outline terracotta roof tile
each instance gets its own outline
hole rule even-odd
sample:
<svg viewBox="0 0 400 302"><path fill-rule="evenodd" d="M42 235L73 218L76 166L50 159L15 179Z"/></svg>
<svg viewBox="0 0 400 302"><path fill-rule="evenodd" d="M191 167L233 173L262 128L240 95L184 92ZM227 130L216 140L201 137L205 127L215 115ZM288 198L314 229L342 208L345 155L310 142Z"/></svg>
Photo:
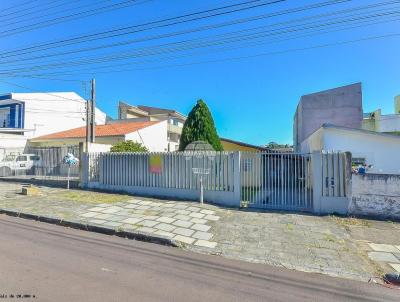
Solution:
<svg viewBox="0 0 400 302"><path fill-rule="evenodd" d="M128 134L155 124L160 122L158 121L145 121L143 122L132 122L118 123L102 125L96 125L96 133L95 133L97 137L118 136ZM86 127L77 128L55 133L50 134L34 138L35 139L53 139L76 138L81 138L86 136Z"/></svg>

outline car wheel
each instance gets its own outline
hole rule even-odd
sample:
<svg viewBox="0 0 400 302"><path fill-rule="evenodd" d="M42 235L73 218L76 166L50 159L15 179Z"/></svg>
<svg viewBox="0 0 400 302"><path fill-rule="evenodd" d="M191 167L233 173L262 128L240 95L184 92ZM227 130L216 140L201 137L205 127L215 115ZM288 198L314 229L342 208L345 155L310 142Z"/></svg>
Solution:
<svg viewBox="0 0 400 302"><path fill-rule="evenodd" d="M0 177L9 176L10 176L12 171L11 170L9 167L0 167Z"/></svg>

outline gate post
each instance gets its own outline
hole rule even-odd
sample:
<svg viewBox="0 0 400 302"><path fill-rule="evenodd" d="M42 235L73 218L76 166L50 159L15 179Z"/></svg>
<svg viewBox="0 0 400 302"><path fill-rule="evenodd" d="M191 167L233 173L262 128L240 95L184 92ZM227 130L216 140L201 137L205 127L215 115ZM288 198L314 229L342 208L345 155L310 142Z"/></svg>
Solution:
<svg viewBox="0 0 400 302"><path fill-rule="evenodd" d="M313 151L311 155L312 173L313 196L313 212L317 214L321 214L321 209L322 187L322 155L320 151Z"/></svg>
<svg viewBox="0 0 400 302"><path fill-rule="evenodd" d="M234 175L234 202L239 208L241 205L241 159L241 155L240 151L236 151L234 154L234 165L233 169Z"/></svg>
<svg viewBox="0 0 400 302"><path fill-rule="evenodd" d="M85 152L81 154L81 159L80 166L81 164L80 175L80 182L79 186L82 188L87 188L89 181L89 154Z"/></svg>

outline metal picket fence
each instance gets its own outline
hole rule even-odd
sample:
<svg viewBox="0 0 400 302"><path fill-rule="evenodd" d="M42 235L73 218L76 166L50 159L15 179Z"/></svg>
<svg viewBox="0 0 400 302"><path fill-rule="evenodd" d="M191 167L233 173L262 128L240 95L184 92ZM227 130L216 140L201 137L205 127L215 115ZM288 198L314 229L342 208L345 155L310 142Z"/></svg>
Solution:
<svg viewBox="0 0 400 302"><path fill-rule="evenodd" d="M205 190L218 191L234 191L233 152L203 152L199 153L181 152L172 152L170 153L87 153L87 159L89 168L88 175L88 181L108 185L126 187L149 187L183 189L191 189L196 190L200 188L199 179L199 174L203 174L203 184Z"/></svg>

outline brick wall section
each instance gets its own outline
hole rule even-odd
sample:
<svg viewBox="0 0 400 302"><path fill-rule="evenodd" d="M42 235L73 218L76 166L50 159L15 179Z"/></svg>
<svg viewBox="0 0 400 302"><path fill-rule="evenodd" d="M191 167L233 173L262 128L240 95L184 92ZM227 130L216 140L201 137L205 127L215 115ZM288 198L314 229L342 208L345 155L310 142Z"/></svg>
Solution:
<svg viewBox="0 0 400 302"><path fill-rule="evenodd" d="M364 175L352 175L352 200L349 207L349 214L355 215L368 216L391 219L400 219L400 175L380 174L368 174Z"/></svg>

